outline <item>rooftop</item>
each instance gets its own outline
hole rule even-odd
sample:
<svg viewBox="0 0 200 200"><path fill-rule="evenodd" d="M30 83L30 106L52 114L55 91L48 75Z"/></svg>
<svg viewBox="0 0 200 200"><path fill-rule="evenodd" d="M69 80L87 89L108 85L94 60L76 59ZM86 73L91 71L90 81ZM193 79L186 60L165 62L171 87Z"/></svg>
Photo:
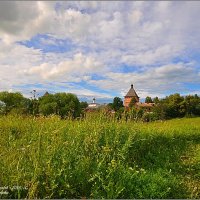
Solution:
<svg viewBox="0 0 200 200"><path fill-rule="evenodd" d="M138 97L139 98L133 87L133 84L131 84L131 88L130 89L126 95L125 97Z"/></svg>

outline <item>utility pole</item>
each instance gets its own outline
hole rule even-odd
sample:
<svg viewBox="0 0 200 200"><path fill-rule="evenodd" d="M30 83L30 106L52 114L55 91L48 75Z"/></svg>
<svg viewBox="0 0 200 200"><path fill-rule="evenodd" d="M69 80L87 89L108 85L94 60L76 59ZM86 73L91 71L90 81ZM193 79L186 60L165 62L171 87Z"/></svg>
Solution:
<svg viewBox="0 0 200 200"><path fill-rule="evenodd" d="M32 112L34 116L36 114L38 102L37 101L37 97L39 94L38 95L35 89L34 90L30 92L30 93L34 96L30 98L32 99L33 111Z"/></svg>
<svg viewBox="0 0 200 200"><path fill-rule="evenodd" d="M36 92L35 88L34 90L30 92L33 96L34 101L38 95Z"/></svg>

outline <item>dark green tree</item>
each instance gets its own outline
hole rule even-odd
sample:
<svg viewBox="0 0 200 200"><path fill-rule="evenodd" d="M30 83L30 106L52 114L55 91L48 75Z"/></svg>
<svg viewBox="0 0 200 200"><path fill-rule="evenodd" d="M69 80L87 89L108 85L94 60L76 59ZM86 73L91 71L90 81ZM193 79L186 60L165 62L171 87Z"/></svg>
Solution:
<svg viewBox="0 0 200 200"><path fill-rule="evenodd" d="M153 101L151 97L147 96L145 100L145 103L153 103Z"/></svg>
<svg viewBox="0 0 200 200"><path fill-rule="evenodd" d="M57 104L58 102L59 113L61 117L65 117L70 116L74 118L80 116L81 109L80 107L80 103L76 95L69 93L56 93L55 96Z"/></svg>
<svg viewBox="0 0 200 200"><path fill-rule="evenodd" d="M184 98L177 93L175 94L173 94L166 98L166 99L165 103L167 103L166 116L169 118L183 117L185 115L182 112L182 105L183 107L182 103L184 100Z"/></svg>
<svg viewBox="0 0 200 200"><path fill-rule="evenodd" d="M39 112L44 115L46 116L52 114L60 114L56 112L58 111L57 110L58 108L57 103L54 95L52 94L47 94L49 95L45 95L39 98Z"/></svg>
<svg viewBox="0 0 200 200"><path fill-rule="evenodd" d="M39 98L39 110L41 114L46 115L55 114L59 115L63 118L68 117L76 118L76 117L80 116L81 108L80 103L76 95L69 93L56 93L55 95L51 94L45 95Z"/></svg>
<svg viewBox="0 0 200 200"><path fill-rule="evenodd" d="M83 110L88 107L88 103L86 101L84 102L80 102L80 106L81 110Z"/></svg>
<svg viewBox="0 0 200 200"><path fill-rule="evenodd" d="M195 116L193 115L199 116L200 114L199 110L200 102L200 98L196 95L192 96L194 95L189 95L185 97L185 103L186 115L189 116Z"/></svg>
<svg viewBox="0 0 200 200"><path fill-rule="evenodd" d="M116 97L113 99L112 108L116 111L117 111L121 108L123 107L123 101L120 99L122 98Z"/></svg>
<svg viewBox="0 0 200 200"><path fill-rule="evenodd" d="M160 98L156 97L153 99L153 103L158 104L159 103L159 99Z"/></svg>

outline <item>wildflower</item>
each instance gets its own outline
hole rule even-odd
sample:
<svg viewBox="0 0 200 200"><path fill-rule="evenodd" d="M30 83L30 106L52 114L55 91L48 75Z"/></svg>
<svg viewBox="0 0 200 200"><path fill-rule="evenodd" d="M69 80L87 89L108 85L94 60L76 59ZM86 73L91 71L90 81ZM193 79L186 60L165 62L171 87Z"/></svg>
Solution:
<svg viewBox="0 0 200 200"><path fill-rule="evenodd" d="M169 187L168 186L167 191L170 191L172 189Z"/></svg>
<svg viewBox="0 0 200 200"><path fill-rule="evenodd" d="M146 173L145 169L141 168L140 171L141 172L145 174Z"/></svg>
<svg viewBox="0 0 200 200"><path fill-rule="evenodd" d="M62 144L67 145L68 145L68 141L66 141Z"/></svg>
<svg viewBox="0 0 200 200"><path fill-rule="evenodd" d="M108 152L110 152L110 148L108 147L103 147L103 151L107 153Z"/></svg>
<svg viewBox="0 0 200 200"><path fill-rule="evenodd" d="M113 159L111 162L111 166L114 167L118 166L117 165L116 161Z"/></svg>

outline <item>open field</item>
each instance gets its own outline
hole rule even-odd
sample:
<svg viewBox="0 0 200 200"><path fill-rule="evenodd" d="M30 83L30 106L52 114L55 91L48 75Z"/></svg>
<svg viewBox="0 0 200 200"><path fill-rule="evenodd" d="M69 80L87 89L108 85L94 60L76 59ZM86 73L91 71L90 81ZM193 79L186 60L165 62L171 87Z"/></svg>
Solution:
<svg viewBox="0 0 200 200"><path fill-rule="evenodd" d="M40 117L36 118L31 117L3 116L0 120L0 192L1 198L200 198L200 118L178 119L161 122L144 123L108 121L100 117L96 117L96 119L88 118L85 120L74 121L70 120L61 120L55 116L47 118Z"/></svg>

